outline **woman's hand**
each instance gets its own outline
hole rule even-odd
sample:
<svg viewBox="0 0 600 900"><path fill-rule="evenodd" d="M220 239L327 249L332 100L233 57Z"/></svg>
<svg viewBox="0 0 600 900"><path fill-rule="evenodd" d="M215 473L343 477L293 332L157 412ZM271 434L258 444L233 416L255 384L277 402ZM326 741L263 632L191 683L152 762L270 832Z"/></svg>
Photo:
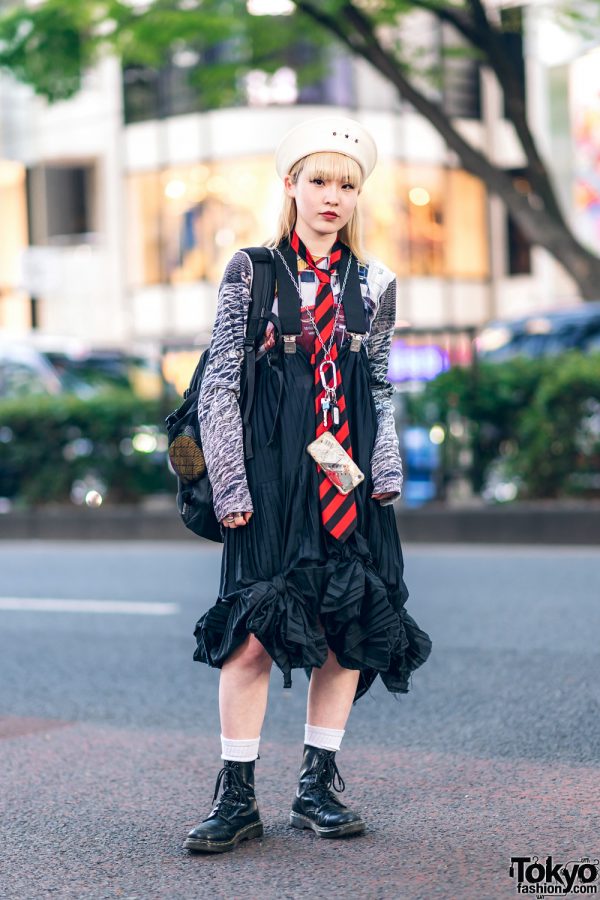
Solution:
<svg viewBox="0 0 600 900"><path fill-rule="evenodd" d="M390 492L386 492L371 495L372 499L377 499L377 500L390 498L398 495L398 491L394 491Z"/></svg>
<svg viewBox="0 0 600 900"><path fill-rule="evenodd" d="M246 525L252 515L252 511L248 511L244 512L235 512L230 514L222 519L221 523L224 527L233 528Z"/></svg>

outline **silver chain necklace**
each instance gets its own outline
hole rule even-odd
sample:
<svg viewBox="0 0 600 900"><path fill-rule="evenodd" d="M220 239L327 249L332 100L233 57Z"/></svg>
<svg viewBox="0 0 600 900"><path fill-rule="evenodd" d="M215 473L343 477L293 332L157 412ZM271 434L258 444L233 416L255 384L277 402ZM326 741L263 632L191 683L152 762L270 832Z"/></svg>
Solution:
<svg viewBox="0 0 600 900"><path fill-rule="evenodd" d="M321 338L320 332L309 309L305 308L317 337L325 353L325 361L331 360L330 352L333 345L339 314L342 307L342 299L353 258L353 254L350 254L342 286L340 292L331 336L329 341L329 345L326 347ZM282 261L299 296L301 301L304 299L296 279L294 277L282 253L276 248L275 248Z"/></svg>

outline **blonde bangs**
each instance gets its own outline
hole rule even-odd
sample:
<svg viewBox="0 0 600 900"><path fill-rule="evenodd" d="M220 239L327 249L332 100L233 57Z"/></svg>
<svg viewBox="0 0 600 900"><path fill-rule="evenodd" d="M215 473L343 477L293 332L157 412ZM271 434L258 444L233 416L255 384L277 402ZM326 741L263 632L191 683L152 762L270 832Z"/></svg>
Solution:
<svg viewBox="0 0 600 900"><path fill-rule="evenodd" d="M307 179L321 178L326 181L333 180L350 183L360 192L362 188L362 171L359 165L353 158L341 153L325 151L311 154L297 161L292 167L289 173L295 183L302 171ZM283 201L274 235L262 245L274 249L284 240L289 240L295 227L297 213L295 200L284 192ZM358 203L349 221L338 233L339 240L346 244L360 263L365 263L366 259L362 244L362 227Z"/></svg>
<svg viewBox="0 0 600 900"><path fill-rule="evenodd" d="M362 171L358 163L350 157L336 152L320 152L311 154L298 162L292 171L298 166L298 172L302 170L307 179L320 178L326 181L330 180L351 183L359 192L362 186Z"/></svg>

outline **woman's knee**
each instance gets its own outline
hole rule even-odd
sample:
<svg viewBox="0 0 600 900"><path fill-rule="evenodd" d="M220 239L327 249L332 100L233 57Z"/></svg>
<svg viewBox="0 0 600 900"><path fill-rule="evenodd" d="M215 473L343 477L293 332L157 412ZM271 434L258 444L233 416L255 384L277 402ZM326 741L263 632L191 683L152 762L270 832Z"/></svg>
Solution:
<svg viewBox="0 0 600 900"><path fill-rule="evenodd" d="M270 670L273 661L259 640L253 634L249 634L245 640L229 657L224 665L235 665L258 670Z"/></svg>

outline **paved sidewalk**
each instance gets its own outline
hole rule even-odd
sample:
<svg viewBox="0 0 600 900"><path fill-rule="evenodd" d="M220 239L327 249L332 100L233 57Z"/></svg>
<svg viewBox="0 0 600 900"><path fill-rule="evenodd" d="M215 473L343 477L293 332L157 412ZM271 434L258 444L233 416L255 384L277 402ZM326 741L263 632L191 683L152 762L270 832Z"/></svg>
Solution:
<svg viewBox="0 0 600 900"><path fill-rule="evenodd" d="M218 856L190 855L180 847L187 830L208 812L218 764L213 738L84 724L16 718L0 720L2 762L0 788L4 813L1 894L7 900L128 898L132 900L276 900L323 897L386 900L484 900L517 897L514 880L509 877L510 855L552 855L561 863L586 853L597 856L600 848L599 769L580 765L550 764L528 760L503 760L401 750L380 752L361 748L341 751L337 760L348 787L342 799L364 812L369 831L362 837L328 841L287 826L287 815L299 760L298 746L264 740L257 766L257 794L266 828L264 838L240 845L234 852Z"/></svg>

